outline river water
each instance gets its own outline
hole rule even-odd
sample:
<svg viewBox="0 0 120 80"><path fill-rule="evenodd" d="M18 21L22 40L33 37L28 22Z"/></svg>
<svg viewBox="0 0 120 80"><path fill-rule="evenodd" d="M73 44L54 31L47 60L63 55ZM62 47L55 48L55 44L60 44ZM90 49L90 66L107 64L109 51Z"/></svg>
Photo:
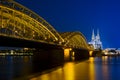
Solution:
<svg viewBox="0 0 120 80"><path fill-rule="evenodd" d="M67 62L64 64L60 66L50 69L43 69L42 65L34 65L33 60L32 62L33 57L31 56L1 56L0 59L0 80L120 80L120 57L110 57L106 56L100 57L91 57L87 60L76 62ZM35 67L36 66L38 67Z"/></svg>

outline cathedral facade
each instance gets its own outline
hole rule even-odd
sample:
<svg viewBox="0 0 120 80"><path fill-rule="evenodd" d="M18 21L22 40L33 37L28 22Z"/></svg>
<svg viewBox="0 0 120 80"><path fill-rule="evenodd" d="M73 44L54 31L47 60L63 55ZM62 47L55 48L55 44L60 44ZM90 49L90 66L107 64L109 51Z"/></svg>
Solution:
<svg viewBox="0 0 120 80"><path fill-rule="evenodd" d="M87 43L92 46L93 46L94 49L102 49L102 43L100 39L99 30L97 30L97 34L96 37L93 29L92 34L91 42Z"/></svg>

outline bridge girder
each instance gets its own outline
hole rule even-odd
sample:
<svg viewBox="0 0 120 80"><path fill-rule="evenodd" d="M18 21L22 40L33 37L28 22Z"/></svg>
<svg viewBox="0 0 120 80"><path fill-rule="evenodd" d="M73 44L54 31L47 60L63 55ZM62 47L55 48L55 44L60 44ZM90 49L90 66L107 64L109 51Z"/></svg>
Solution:
<svg viewBox="0 0 120 80"><path fill-rule="evenodd" d="M61 42L61 43L65 41L63 39L58 33L51 25L38 15L27 8L13 1L6 0L2 0L1 2L0 0L0 34L3 35L8 36L21 38L26 39L39 41L52 42L56 43L57 42Z"/></svg>

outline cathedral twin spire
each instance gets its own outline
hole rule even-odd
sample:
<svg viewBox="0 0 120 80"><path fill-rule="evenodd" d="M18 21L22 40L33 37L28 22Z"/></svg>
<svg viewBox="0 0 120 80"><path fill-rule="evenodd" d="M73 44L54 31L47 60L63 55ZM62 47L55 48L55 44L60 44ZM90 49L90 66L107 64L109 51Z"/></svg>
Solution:
<svg viewBox="0 0 120 80"><path fill-rule="evenodd" d="M97 28L97 35L95 37L94 28L92 32L92 37L91 42L88 43L92 45L93 45L94 49L102 49L102 42L100 40L99 30Z"/></svg>
<svg viewBox="0 0 120 80"><path fill-rule="evenodd" d="M94 30L93 28L92 35L92 41L96 39L99 40L100 40L99 30L97 28L97 36L95 36Z"/></svg>

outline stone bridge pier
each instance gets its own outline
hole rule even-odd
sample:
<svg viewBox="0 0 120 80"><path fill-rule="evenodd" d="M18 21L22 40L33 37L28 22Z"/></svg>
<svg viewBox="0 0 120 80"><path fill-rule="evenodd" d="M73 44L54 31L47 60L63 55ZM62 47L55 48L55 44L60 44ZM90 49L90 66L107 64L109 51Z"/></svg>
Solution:
<svg viewBox="0 0 120 80"><path fill-rule="evenodd" d="M79 60L88 59L89 57L89 51L85 49L75 49L77 48L73 49L75 58L75 60Z"/></svg>
<svg viewBox="0 0 120 80"><path fill-rule="evenodd" d="M70 48L66 48L65 50L64 48L64 61L77 61L87 59L89 58L89 51L85 49L81 49L73 48L75 49Z"/></svg>
<svg viewBox="0 0 120 80"><path fill-rule="evenodd" d="M39 49L34 50L33 55L33 59L34 65L39 65L37 64L41 65L41 68L45 69L43 68L47 69L45 68L50 68L58 66L63 64L64 62L64 50L62 48L58 47L53 47L55 48L46 48L42 49L38 48Z"/></svg>

